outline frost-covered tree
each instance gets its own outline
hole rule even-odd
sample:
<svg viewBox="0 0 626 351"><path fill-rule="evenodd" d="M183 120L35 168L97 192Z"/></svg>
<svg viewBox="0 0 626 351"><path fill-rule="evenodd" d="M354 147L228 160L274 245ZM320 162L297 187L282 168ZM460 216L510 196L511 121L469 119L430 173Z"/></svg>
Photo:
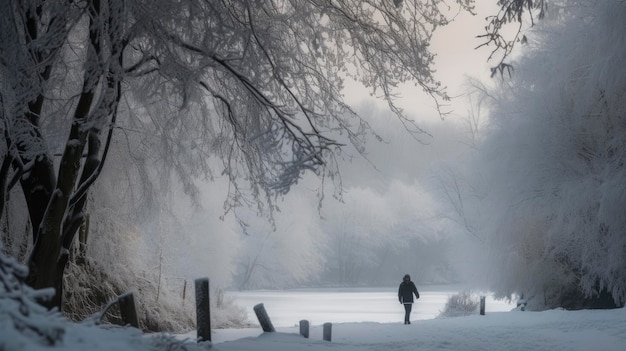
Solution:
<svg viewBox="0 0 626 351"><path fill-rule="evenodd" d="M478 157L472 161L474 179L470 181L479 196L465 197L483 213L479 230L489 243L496 291L503 295L518 294L527 299L531 308L550 308L558 306L574 308L623 306L626 298L626 223L623 211L626 201L624 150L626 143L626 77L624 72L626 44L625 2L580 0L559 7L556 15L539 23L534 30L527 49L515 64L515 70L511 80L505 79L491 93L495 98L490 115L490 126L479 149Z"/></svg>
<svg viewBox="0 0 626 351"><path fill-rule="evenodd" d="M431 71L433 57L428 45L434 28L447 22L440 9L444 1L326 0L253 1L86 0L68 1L11 0L0 3L0 115L3 135L0 192L3 206L6 191L19 185L27 206L32 230L28 282L35 288L55 287L56 295L47 305L61 306L62 278L74 237L85 216L87 193L100 174L113 138L137 132L159 140L142 146L160 154L165 180L172 172L182 181L188 194L194 194L193 178L211 175L208 159L221 159L224 163L217 171L230 177L231 186L226 206L238 206L252 199L263 210L271 212L272 194L287 192L306 169L321 175L335 175L332 154L340 144L338 135L360 148L367 125L342 101L343 82L350 76L382 96L402 119L402 112L394 103L394 88L403 82L414 82L437 100L445 97ZM471 8L471 0L456 0L459 7Z"/></svg>

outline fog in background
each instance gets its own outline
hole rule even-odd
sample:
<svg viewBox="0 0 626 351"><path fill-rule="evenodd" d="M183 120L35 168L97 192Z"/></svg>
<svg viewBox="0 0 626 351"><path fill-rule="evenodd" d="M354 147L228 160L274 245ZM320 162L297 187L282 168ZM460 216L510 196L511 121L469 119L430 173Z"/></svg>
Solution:
<svg viewBox="0 0 626 351"><path fill-rule="evenodd" d="M278 288L324 286L368 286L395 285L405 273L411 273L418 284L458 282L482 283L473 248L482 244L466 233L455 232L454 214L440 204L448 196L441 186L448 167L474 146L478 126L485 124L471 96L467 94L469 77L481 77L489 81L488 49L473 50L482 43L476 36L482 32L484 16L461 13L452 24L436 34L433 44L438 54L435 67L452 100L443 105L444 116L439 115L434 101L416 88L407 85L399 105L427 133L411 134L380 100L358 85L348 85L344 92L347 100L370 125L375 135L371 132L364 154L358 152L348 144L337 159L341 173L340 178L323 180L308 174L278 202L279 211L273 213L273 221L256 215L256 208L245 206L225 214L223 203L226 198L227 181L218 176L201 185L200 207L193 206L181 189L173 199L176 221L163 216L148 222L143 228L141 251L146 262L162 271L161 278L171 289L180 290L184 281L208 275L216 286L233 289ZM496 7L477 4L479 13L492 13Z"/></svg>
<svg viewBox="0 0 626 351"><path fill-rule="evenodd" d="M162 277L176 286L200 276L209 276L215 284L235 289L328 286L394 285L406 273L411 273L420 284L464 281L467 277L458 266L468 267L461 250L468 238L456 236L446 228L450 219L443 215L433 199L437 195L438 173L446 160L453 160L467 149L463 127L447 121L435 120L422 124L429 132L428 143L418 141L404 129L396 117L372 104L363 103L360 107L363 116L382 137L382 141L372 139L364 156L349 147L337 159L340 164L342 193L331 183L322 184L314 175L306 175L291 191L278 201L279 210L273 214L273 221L257 216L254 207L236 209L237 221L233 212L226 214L222 205L226 195L227 182L219 177L201 186L200 207L194 207L183 193L175 201L176 221L162 215L157 222L147 222L140 246L146 260L163 271Z"/></svg>

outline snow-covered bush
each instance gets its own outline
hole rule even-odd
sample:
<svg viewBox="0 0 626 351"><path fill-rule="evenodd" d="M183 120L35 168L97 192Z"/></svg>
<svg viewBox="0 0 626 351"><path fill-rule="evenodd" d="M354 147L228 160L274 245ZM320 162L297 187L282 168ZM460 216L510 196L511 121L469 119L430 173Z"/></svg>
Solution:
<svg viewBox="0 0 626 351"><path fill-rule="evenodd" d="M478 296L470 291L465 290L449 297L444 307L443 311L440 312L439 317L454 317L471 315L477 313L479 307L480 301Z"/></svg>
<svg viewBox="0 0 626 351"><path fill-rule="evenodd" d="M225 295L223 289L216 289L213 295L215 298L211 297L211 325L215 328L236 328L249 327L256 325L249 320L246 310L242 307L236 304L236 299L232 297Z"/></svg>
<svg viewBox="0 0 626 351"><path fill-rule="evenodd" d="M155 301L158 288L152 279L148 279L145 273L137 272L135 279L130 279L125 272L120 272L120 276L114 276L94 261L82 266L73 264L67 270L69 274L65 277L66 287L66 315L74 321L80 321L100 311L111 301L115 300L119 296L130 291L134 292L134 297L138 315L140 328L146 331L157 332L163 331L172 332L185 332L194 328L194 311L177 306L168 297L167 291L160 292L159 301ZM119 323L119 310L114 306L109 314L105 315L103 320L108 322Z"/></svg>
<svg viewBox="0 0 626 351"><path fill-rule="evenodd" d="M33 342L43 345L54 345L61 341L65 331L58 323L64 319L56 310L50 311L38 304L35 300L50 298L54 292L47 290L36 291L24 284L23 280L27 274L27 268L8 257L0 249L0 350L9 350L26 349L23 347Z"/></svg>

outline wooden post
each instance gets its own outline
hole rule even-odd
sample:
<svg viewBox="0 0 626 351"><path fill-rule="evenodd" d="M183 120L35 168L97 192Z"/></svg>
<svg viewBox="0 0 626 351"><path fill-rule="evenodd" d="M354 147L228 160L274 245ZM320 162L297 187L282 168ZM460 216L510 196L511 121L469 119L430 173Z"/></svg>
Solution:
<svg viewBox="0 0 626 351"><path fill-rule="evenodd" d="M267 313L262 302L253 307L253 309L259 321L264 332L275 332L275 330Z"/></svg>
<svg viewBox="0 0 626 351"><path fill-rule="evenodd" d="M211 332L210 309L209 282L208 278L195 279L196 316L197 330L197 342L211 341Z"/></svg>
<svg viewBox="0 0 626 351"><path fill-rule="evenodd" d="M324 323L323 326L323 340L328 341L330 342L332 338L332 323Z"/></svg>
<svg viewBox="0 0 626 351"><path fill-rule="evenodd" d="M485 315L485 296L480 296L480 315Z"/></svg>
<svg viewBox="0 0 626 351"><path fill-rule="evenodd" d="M187 283L185 279L184 282L182 296L182 303L183 307L184 307L186 296L186 289Z"/></svg>
<svg viewBox="0 0 626 351"><path fill-rule="evenodd" d="M122 320L125 325L130 325L133 327L137 328L139 327L136 309L133 294L129 292L118 297L118 301Z"/></svg>
<svg viewBox="0 0 626 351"><path fill-rule="evenodd" d="M304 336L304 338L309 338L309 324L308 320L300 320L299 325L300 331L300 335Z"/></svg>

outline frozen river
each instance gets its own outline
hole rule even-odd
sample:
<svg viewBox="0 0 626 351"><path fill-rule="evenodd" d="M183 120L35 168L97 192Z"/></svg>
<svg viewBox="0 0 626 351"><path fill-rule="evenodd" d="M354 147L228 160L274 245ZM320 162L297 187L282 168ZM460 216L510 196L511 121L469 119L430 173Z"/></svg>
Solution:
<svg viewBox="0 0 626 351"><path fill-rule="evenodd" d="M404 311L397 298L397 287L387 287L383 288L349 288L331 289L327 288L309 289L234 291L226 294L235 297L237 304L245 308L251 321L258 322L253 310L256 304L263 303L268 314L275 327L292 327L298 324L300 320L306 319L313 325L319 325L328 322L336 323L357 322L373 322L386 323L403 321ZM421 297L413 307L412 320L423 319L431 319L437 317L447 301L448 297L458 292L454 286L417 286ZM504 301L494 300L490 294L484 294L486 298L486 313L498 311L509 311L516 306Z"/></svg>

